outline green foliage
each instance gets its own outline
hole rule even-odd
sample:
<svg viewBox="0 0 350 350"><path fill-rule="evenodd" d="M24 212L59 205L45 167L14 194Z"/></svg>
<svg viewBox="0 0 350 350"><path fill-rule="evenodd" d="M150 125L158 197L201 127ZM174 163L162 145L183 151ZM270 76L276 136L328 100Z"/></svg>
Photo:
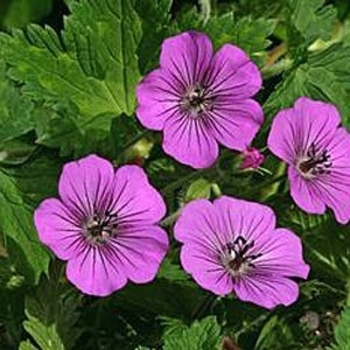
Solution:
<svg viewBox="0 0 350 350"><path fill-rule="evenodd" d="M220 341L220 327L215 317L211 316L201 320L202 321L195 321L189 328L185 329L177 328L177 331L172 332L164 337L164 345L163 349L166 350L191 349L196 350L212 350L218 348Z"/></svg>
<svg viewBox="0 0 350 350"><path fill-rule="evenodd" d="M109 1L95 1L70 2L71 15L65 19L65 28L60 37L49 27L44 28L34 25L29 26L25 33L17 30L12 35L0 34L0 57L10 66L9 75L16 81L25 84L25 94L38 103L44 103L52 109L54 114L59 110L61 118L53 117L49 119L52 129L52 119L56 121L55 128L62 129L64 133L70 130L83 135L97 132L100 138L106 137L113 119L123 113L132 114L135 106L135 87L140 77L136 52L141 35L139 19L129 0L114 0L112 8ZM68 147L65 143L72 143L69 133L66 139L55 138L55 143ZM62 116L62 108L68 108L68 119ZM39 124L38 129L47 127Z"/></svg>
<svg viewBox="0 0 350 350"><path fill-rule="evenodd" d="M349 120L350 110L348 101L350 96L350 74L349 76L350 63L349 59L350 55L350 47L340 43L338 43L321 52L316 52L308 57L307 62L297 66L285 74L285 79L276 87L276 91L270 95L265 104L265 109L270 117L274 116L280 108L290 107L299 96L308 96L312 98L328 101L335 104L338 108L343 117L343 122L349 126Z"/></svg>
<svg viewBox="0 0 350 350"><path fill-rule="evenodd" d="M324 6L326 0L310 0L306 1L300 0L289 0L287 1L290 14L289 22L293 28L306 44L309 45L317 39L329 40L332 35L332 31L336 22L337 13L335 8L331 5ZM293 30L293 35L297 34Z"/></svg>
<svg viewBox="0 0 350 350"><path fill-rule="evenodd" d="M80 335L81 331L75 327L79 317L77 310L79 304L77 296L69 291L66 286L62 284L62 269L54 265L50 278L43 277L36 292L26 298L26 307L25 311L27 319L23 324L26 331L33 338L41 350L66 350L73 349L76 341ZM25 342L22 346L28 346Z"/></svg>
<svg viewBox="0 0 350 350"><path fill-rule="evenodd" d="M51 10L52 4L52 0L39 0L41 1L33 0L2 0L0 7L0 25L5 28L9 29L13 27L23 27L29 23L34 22L41 20L44 16L48 15Z"/></svg>
<svg viewBox="0 0 350 350"><path fill-rule="evenodd" d="M39 276L42 272L47 271L49 257L46 251L39 242L37 236L33 223L32 214L32 208L24 200L21 193L16 185L15 180L0 170L0 204L1 208L0 215L0 230L5 236L5 241L6 247L11 259L17 266L20 273L24 275L29 283L37 282Z"/></svg>
<svg viewBox="0 0 350 350"><path fill-rule="evenodd" d="M0 252L0 348L6 350L17 348L21 350L85 350L218 349L225 348L224 339L236 339L241 349L324 349L349 350L349 307L339 317L340 309L348 301L350 273L350 227L336 224L331 212L321 216L310 215L297 209L290 198L285 166L266 150L266 133L259 133L253 143L267 155L264 165L271 175L237 170L238 156L232 151L221 151L219 160L211 169L193 170L176 162L162 151L160 133L145 130L134 116L136 108L135 87L144 75L159 66L159 53L164 39L186 30L205 31L211 38L217 51L225 42L239 45L261 68L264 87L257 97L266 114L265 131L270 127L272 119L281 108L289 107L302 95L334 103L339 108L346 126L350 127L350 25L350 6L348 1L300 0L173 1L169 0L65 0L68 10L65 17L52 14L44 20L53 1L5 0L0 2L0 24L6 31L0 32ZM166 201L168 212L161 224L169 233L171 247L154 281L145 285L128 284L124 289L106 298L95 298L80 294L64 278L64 266L53 258L39 241L33 222L34 210L44 198L57 196L57 181L63 165L72 159L90 153L103 155L118 165L132 162L141 164ZM179 262L179 244L173 240L173 226L184 204L194 199L225 194L270 205L277 214L278 226L288 227L302 238L305 260L311 265L310 280L300 283L300 297L294 305L268 311L241 301L233 294L217 299L197 286ZM319 324L310 326L310 314L317 318ZM51 25L26 24L46 20Z"/></svg>
<svg viewBox="0 0 350 350"><path fill-rule="evenodd" d="M34 124L32 119L32 115L34 106L32 102L27 98L21 95L20 89L12 82L6 78L6 71L4 62L0 60L0 121L2 125L7 126L0 129L0 145L4 142L14 138L23 134L34 128Z"/></svg>
<svg viewBox="0 0 350 350"><path fill-rule="evenodd" d="M170 9L172 4L172 0L145 0L143 1L136 1L135 8L142 21L142 37L137 51L139 56L139 66L142 73L149 71L153 67L157 65L160 46L163 40L169 33L170 29L168 28L170 23Z"/></svg>
<svg viewBox="0 0 350 350"><path fill-rule="evenodd" d="M202 198L208 199L210 197L211 191L211 184L206 179L200 178L191 183L191 184L188 189L185 196L185 201L188 202L195 199Z"/></svg>
<svg viewBox="0 0 350 350"><path fill-rule="evenodd" d="M341 350L350 349L350 307L345 307L341 315L338 323L336 326L334 331L335 335L336 344L333 345L332 349L337 350Z"/></svg>
<svg viewBox="0 0 350 350"><path fill-rule="evenodd" d="M211 17L203 27L204 30L208 32L217 48L221 47L224 43L231 43L237 45L248 53L253 60L262 65L265 53L265 49L269 46L270 42L268 38L273 32L275 27L275 21L263 18L255 19L249 16L239 18L235 18L234 13L229 13L221 16Z"/></svg>
<svg viewBox="0 0 350 350"><path fill-rule="evenodd" d="M295 349L295 345L292 344L293 340L293 335L287 323L284 322L276 316L272 316L265 324L261 331L258 339L255 346L255 350L267 350L274 346L274 344L284 344L284 349L291 349L289 350Z"/></svg>

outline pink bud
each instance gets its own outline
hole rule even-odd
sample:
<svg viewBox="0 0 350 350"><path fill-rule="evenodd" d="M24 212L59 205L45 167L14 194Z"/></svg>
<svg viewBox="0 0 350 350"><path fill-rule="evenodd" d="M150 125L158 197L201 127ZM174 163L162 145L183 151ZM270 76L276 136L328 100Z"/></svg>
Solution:
<svg viewBox="0 0 350 350"><path fill-rule="evenodd" d="M248 146L245 150L241 153L243 157L243 160L239 167L241 169L246 169L251 168L255 169L257 168L264 162L265 158L263 154L261 154L259 150L253 147Z"/></svg>

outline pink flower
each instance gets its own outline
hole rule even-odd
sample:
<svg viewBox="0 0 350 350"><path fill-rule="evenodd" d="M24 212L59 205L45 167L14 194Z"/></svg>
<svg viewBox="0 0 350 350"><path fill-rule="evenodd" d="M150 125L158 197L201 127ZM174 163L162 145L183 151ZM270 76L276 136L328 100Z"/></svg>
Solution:
<svg viewBox="0 0 350 350"><path fill-rule="evenodd" d="M145 172L139 166L122 166L115 172L111 163L95 155L90 156L71 162L64 166L59 182L59 199L51 198L44 200L35 211L35 224L41 241L45 244L62 260L68 260L67 269L67 278L79 289L85 293L98 296L105 296L125 286L128 280L137 283L146 283L154 279L160 264L168 249L168 238L166 232L156 225L165 214L166 208L162 197L149 183Z"/></svg>
<svg viewBox="0 0 350 350"><path fill-rule="evenodd" d="M225 295L234 292L239 299L252 302L263 307L270 309L279 304L289 305L296 301L299 292L298 286L290 277L308 278L309 266L303 261L301 241L294 233L287 229L275 227L275 215L269 207L259 204L224 196L212 202L203 199L195 200L185 206L174 228L176 239L184 244L181 249L181 262L184 268L195 280L200 286L218 295Z"/></svg>
<svg viewBox="0 0 350 350"><path fill-rule="evenodd" d="M264 162L265 158L263 154L261 154L259 150L253 147L248 147L242 152L243 158L243 160L239 167L239 168L244 169L250 168L255 169L259 168L260 165Z"/></svg>
<svg viewBox="0 0 350 350"><path fill-rule="evenodd" d="M274 119L268 139L268 146L271 152L289 164L288 175L290 183L291 196L299 207L309 213L323 214L328 206L334 211L337 222L345 224L350 220L350 136L346 129L340 126L341 120L339 113L333 105L319 101L315 101L305 97L300 97L293 107L280 111Z"/></svg>
<svg viewBox="0 0 350 350"><path fill-rule="evenodd" d="M138 102L137 117L145 127L155 130L163 130L163 148L165 152L173 157L178 161L196 168L205 168L213 164L217 158L219 150L218 143L235 150L243 150L253 139L263 121L263 113L259 104L250 98L259 91L261 84L261 77L257 67L242 50L235 46L227 44L214 54L210 39L204 34L191 31L169 38L163 42L160 58L160 67L147 75L137 87L137 94Z"/></svg>

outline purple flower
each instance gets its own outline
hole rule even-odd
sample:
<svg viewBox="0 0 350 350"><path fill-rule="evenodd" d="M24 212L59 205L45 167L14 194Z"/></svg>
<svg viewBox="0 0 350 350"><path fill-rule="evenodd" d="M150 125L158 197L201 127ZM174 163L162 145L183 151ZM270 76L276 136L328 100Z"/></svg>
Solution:
<svg viewBox="0 0 350 350"><path fill-rule="evenodd" d="M253 147L248 146L242 153L243 159L243 160L239 167L241 169L257 169L264 162L265 158L263 154L261 154L259 150Z"/></svg>
<svg viewBox="0 0 350 350"><path fill-rule="evenodd" d="M257 67L242 50L235 46L227 44L214 54L210 39L204 34L196 32L187 32L167 39L163 42L160 58L160 67L146 76L138 86L137 91L138 102L137 117L145 127L155 130L164 130L163 147L164 151L180 162L196 168L203 168L208 167L214 163L218 156L218 143L235 150L242 150L251 142L263 121L263 113L259 104L250 98L259 91L261 84L261 77Z"/></svg>
<svg viewBox="0 0 350 350"><path fill-rule="evenodd" d="M260 204L236 199L231 197L223 196L211 203L207 200L201 199L193 201L185 206L174 228L175 238L184 244L181 249L181 262L185 270L190 273L197 283L202 287L218 295L226 295L234 291L239 299L252 302L269 309L279 304L288 305L296 301L298 294L298 285L289 277L299 277L304 279L308 276L309 266L303 262L301 241L294 233L287 229L275 227L275 215L269 207Z"/></svg>
<svg viewBox="0 0 350 350"><path fill-rule="evenodd" d="M145 172L139 166L122 166L115 172L111 163L95 155L90 156L71 162L64 166L59 182L59 191L60 199L50 198L43 201L35 212L35 224L41 241L45 244L62 260L68 260L66 273L69 280L79 289L89 295L106 296L123 287L129 280L136 283L145 283L154 279L160 264L168 249L168 238L166 233L155 224L165 215L166 208L162 197L149 183Z"/></svg>
<svg viewBox="0 0 350 350"><path fill-rule="evenodd" d="M296 102L294 107L280 111L274 119L268 139L268 146L271 152L289 164L288 175L290 183L291 196L299 207L309 213L320 214L324 213L327 207L333 209L337 221L344 224L350 220L350 136L346 129L340 126L341 119L337 110L333 105L319 101L315 101L305 97L301 97Z"/></svg>

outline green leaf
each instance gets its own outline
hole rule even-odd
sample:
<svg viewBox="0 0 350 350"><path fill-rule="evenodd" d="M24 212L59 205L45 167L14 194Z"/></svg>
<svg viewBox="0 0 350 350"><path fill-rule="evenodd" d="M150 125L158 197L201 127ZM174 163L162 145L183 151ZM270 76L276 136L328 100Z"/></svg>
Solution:
<svg viewBox="0 0 350 350"><path fill-rule="evenodd" d="M293 341L293 335L287 323L283 321L275 315L270 318L268 322L266 322L260 333L259 337L257 341L254 349L259 350L268 350L272 348L277 344L284 344L284 349L294 349L292 345Z"/></svg>
<svg viewBox="0 0 350 350"><path fill-rule="evenodd" d="M129 115L133 113L135 106L135 87L140 78L136 52L141 35L140 21L133 7L133 1L125 0L86 0L81 2L75 1L70 2L71 15L65 19L65 27L60 38L51 28L32 25L27 29L25 34L21 31L14 31L12 35L1 33L0 38L0 56L10 67L9 74L14 80L25 84L25 94L39 103L43 103L54 110L67 106L71 112L70 121L62 118L61 123L65 126L60 128L69 134L67 125L74 125L80 134L97 133L101 139L109 132L112 119L124 113Z"/></svg>
<svg viewBox="0 0 350 350"><path fill-rule="evenodd" d="M5 74L6 74L4 62L0 60L0 122L4 126L0 128L0 144L19 136L34 128L34 124L31 117L34 107L28 98L22 96L19 88L15 87L15 85L6 78Z"/></svg>
<svg viewBox="0 0 350 350"><path fill-rule="evenodd" d="M188 275L181 269L179 265L172 262L169 258L165 258L162 263L159 271L157 275L157 278L164 278L172 282L184 283L185 282L189 281L189 275Z"/></svg>
<svg viewBox="0 0 350 350"><path fill-rule="evenodd" d="M139 65L142 73L145 73L158 65L159 50L162 42L169 34L170 10L172 4L172 0L144 0L135 2L135 8L142 21L142 32L143 34L137 51L139 56Z"/></svg>
<svg viewBox="0 0 350 350"><path fill-rule="evenodd" d="M336 344L333 345L332 349L337 350L341 350L350 349L350 307L345 307L341 315L338 323L335 328L334 332L335 336Z"/></svg>
<svg viewBox="0 0 350 350"><path fill-rule="evenodd" d="M337 16L337 10L331 5L325 5L325 0L310 0L306 1L302 0L289 0L287 2L290 14L289 22L303 39L308 46L310 44L318 38L325 40L329 40L332 34L332 30L336 22Z"/></svg>
<svg viewBox="0 0 350 350"><path fill-rule="evenodd" d="M292 106L296 99L302 96L307 96L316 99L327 101L336 105L339 109L343 119L343 123L348 126L350 125L350 104L348 103L350 96L350 47L346 46L342 43L338 43L319 53L315 53L308 58L307 62L296 67L291 71L286 73L281 83L277 86L276 91L271 94L265 104L264 108L269 117L273 117L280 109Z"/></svg>
<svg viewBox="0 0 350 350"><path fill-rule="evenodd" d="M270 42L267 38L273 33L275 26L275 21L262 18L254 19L249 16L238 18L234 17L233 13L228 13L221 16L211 17L204 27L204 30L208 32L214 42L214 46L218 49L225 43L231 43L237 45L249 54L252 59L258 63L262 63L261 59L264 55L265 49L269 46Z"/></svg>
<svg viewBox="0 0 350 350"><path fill-rule="evenodd" d="M45 350L66 350L60 338L57 333L56 329L54 325L48 326L45 325L37 319L28 315L29 320L24 322L24 327L27 332L34 338L40 349Z"/></svg>
<svg viewBox="0 0 350 350"><path fill-rule="evenodd" d="M66 285L62 284L62 274L63 270L61 266L54 265L51 271L49 280L46 276L42 278L34 294L27 296L26 301L26 312L27 319L23 324L25 329L33 338L42 350L52 349L53 350L66 350L73 349L77 338L81 335L81 330L75 327L80 315L77 311L78 303L77 293L72 294L70 289Z"/></svg>
<svg viewBox="0 0 350 350"><path fill-rule="evenodd" d="M191 184L188 189L185 196L185 201L188 202L195 199L202 198L208 199L210 197L211 189L211 183L206 180L202 178L200 178L191 183Z"/></svg>
<svg viewBox="0 0 350 350"><path fill-rule="evenodd" d="M24 341L20 343L20 345L19 350L38 350L38 348L33 345L29 340L25 341Z"/></svg>
<svg viewBox="0 0 350 350"><path fill-rule="evenodd" d="M220 341L220 334L221 330L219 324L214 316L210 316L200 321L196 321L192 324L190 328L182 330L181 328L177 331L164 336L164 345L163 349L166 350L191 349L192 350L212 350L218 348Z"/></svg>
<svg viewBox="0 0 350 350"><path fill-rule="evenodd" d="M5 3L5 11L0 13L0 22L4 28L9 29L15 27L23 27L31 22L36 22L40 20L45 16L48 15L51 10L52 4L52 0L39 0L41 1L33 0L3 0Z"/></svg>
<svg viewBox="0 0 350 350"><path fill-rule="evenodd" d="M263 59L266 53L265 50L271 44L269 37L274 31L277 20L262 18L254 18L250 16L236 17L233 12L229 12L222 15L216 15L212 16L205 22L193 8L181 17L177 19L176 25L173 26L173 35L180 31L191 30L195 29L201 31L206 32L210 37L216 50L226 43L230 43L238 46L248 53L248 54L257 64L262 65L264 60Z"/></svg>
<svg viewBox="0 0 350 350"><path fill-rule="evenodd" d="M39 243L32 219L33 213L32 207L25 202L22 195L19 190L14 179L0 170L0 204L1 208L0 215L0 230L5 236L5 244L11 260L17 265L18 271L25 276L28 283L35 283L42 272L47 271L49 256L43 246Z"/></svg>
<svg viewBox="0 0 350 350"><path fill-rule="evenodd" d="M62 165L57 159L57 153L48 153L45 155L37 155L19 166L13 167L6 167L0 168L0 205L2 209L0 212L0 231L5 235L5 245L11 261L16 267L16 271L25 277L27 283L36 283L41 273L46 272L49 260L49 255L43 245L39 242L37 233L34 226L33 217L35 207L45 198L55 195L57 191L57 178Z"/></svg>

